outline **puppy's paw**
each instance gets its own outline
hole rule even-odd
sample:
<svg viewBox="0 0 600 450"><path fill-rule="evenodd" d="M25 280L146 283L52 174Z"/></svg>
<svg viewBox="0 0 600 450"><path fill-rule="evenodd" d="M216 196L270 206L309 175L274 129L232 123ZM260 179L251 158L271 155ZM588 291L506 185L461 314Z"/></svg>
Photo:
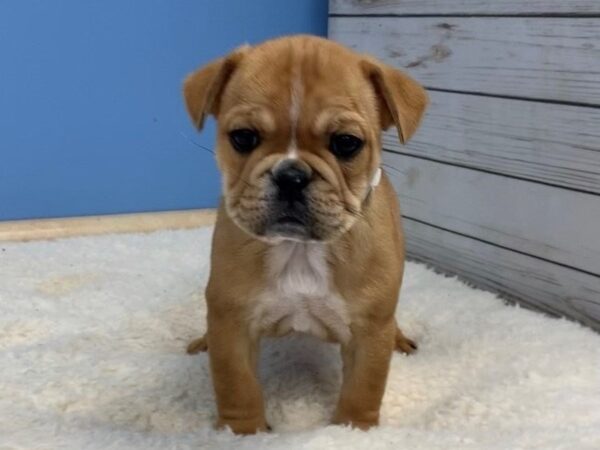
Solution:
<svg viewBox="0 0 600 450"><path fill-rule="evenodd" d="M255 434L259 432L266 432L271 431L271 427L266 422L264 418L232 419L219 418L216 425L217 430L218 429L229 427L234 434L244 435Z"/></svg>
<svg viewBox="0 0 600 450"><path fill-rule="evenodd" d="M374 417L360 417L352 418L339 413L332 419L332 424L337 425L343 425L358 429L365 431L369 430L370 428L378 426L378 414Z"/></svg>
<svg viewBox="0 0 600 450"><path fill-rule="evenodd" d="M395 342L395 350L407 354L411 354L415 352L418 348L415 342L403 335L402 331L398 327L396 331Z"/></svg>
<svg viewBox="0 0 600 450"><path fill-rule="evenodd" d="M205 352L208 350L208 346L206 340L206 336L202 336L202 337L196 339L191 342L190 343L187 347L187 353L191 355L196 354L200 352Z"/></svg>

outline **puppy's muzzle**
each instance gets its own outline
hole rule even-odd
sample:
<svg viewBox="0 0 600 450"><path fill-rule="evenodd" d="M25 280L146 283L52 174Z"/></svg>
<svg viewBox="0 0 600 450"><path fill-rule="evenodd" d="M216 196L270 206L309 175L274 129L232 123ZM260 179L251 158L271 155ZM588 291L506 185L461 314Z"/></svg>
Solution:
<svg viewBox="0 0 600 450"><path fill-rule="evenodd" d="M273 180L278 189L278 196L280 200L290 202L303 200L304 190L310 181L310 173L303 167L296 163L287 161L280 164L274 172L273 175Z"/></svg>
<svg viewBox="0 0 600 450"><path fill-rule="evenodd" d="M296 160L285 160L273 168L271 180L276 190L276 194L267 229L269 234L273 234L284 237L301 238L307 238L310 234L310 217L307 204L306 191L310 183L312 174L308 166Z"/></svg>

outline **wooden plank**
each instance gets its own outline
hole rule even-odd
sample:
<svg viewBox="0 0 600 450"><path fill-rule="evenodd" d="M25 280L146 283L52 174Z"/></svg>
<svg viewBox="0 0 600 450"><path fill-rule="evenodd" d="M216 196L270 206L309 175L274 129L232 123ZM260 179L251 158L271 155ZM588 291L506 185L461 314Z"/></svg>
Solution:
<svg viewBox="0 0 600 450"><path fill-rule="evenodd" d="M408 255L431 264L447 272L460 274L461 277L475 284L520 300L539 309L572 318L600 331L600 278L513 252L404 218L403 223L407 238L407 249Z"/></svg>
<svg viewBox="0 0 600 450"><path fill-rule="evenodd" d="M600 14L600 2L596 0L510 0L329 0L330 14L352 14L357 15L380 14L393 14L397 15L410 14L526 14Z"/></svg>
<svg viewBox="0 0 600 450"><path fill-rule="evenodd" d="M600 40L600 18L457 18L335 17L330 19L329 28L330 37L362 52L368 52L397 67L406 69L423 84L431 88L462 91L600 105Z"/></svg>
<svg viewBox="0 0 600 450"><path fill-rule="evenodd" d="M81 236L120 233L151 232L164 229L186 229L204 226L213 225L216 218L216 211L211 209L170 211L143 213L46 219L8 221L0 222L0 242L17 241L45 240Z"/></svg>
<svg viewBox="0 0 600 450"><path fill-rule="evenodd" d="M383 135L384 148L458 164L565 187L600 193L600 109L495 98L440 92L430 92L431 104L421 129L405 147L400 144L395 130L390 130Z"/></svg>
<svg viewBox="0 0 600 450"><path fill-rule="evenodd" d="M582 193L420 159L386 152L384 158L385 168L400 196L403 214L422 221L555 262L600 275L600 240L598 234L600 219L600 196Z"/></svg>

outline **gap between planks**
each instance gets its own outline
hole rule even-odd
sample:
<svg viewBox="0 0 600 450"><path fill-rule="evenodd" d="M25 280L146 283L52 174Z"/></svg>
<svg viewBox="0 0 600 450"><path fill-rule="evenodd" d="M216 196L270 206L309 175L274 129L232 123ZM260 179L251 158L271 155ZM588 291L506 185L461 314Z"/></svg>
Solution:
<svg viewBox="0 0 600 450"><path fill-rule="evenodd" d="M46 240L82 236L129 233L140 232L144 233L167 229L188 229L213 225L216 219L216 209L197 209L193 210L165 211L142 213L60 218L6 221L0 223L0 242Z"/></svg>
<svg viewBox="0 0 600 450"><path fill-rule="evenodd" d="M457 13L408 13L404 14L400 13L373 13L366 12L362 13L330 13L327 17L334 18L425 18L492 18L570 18L600 18L600 14L596 12L589 13L585 12L577 13L579 12L533 13Z"/></svg>

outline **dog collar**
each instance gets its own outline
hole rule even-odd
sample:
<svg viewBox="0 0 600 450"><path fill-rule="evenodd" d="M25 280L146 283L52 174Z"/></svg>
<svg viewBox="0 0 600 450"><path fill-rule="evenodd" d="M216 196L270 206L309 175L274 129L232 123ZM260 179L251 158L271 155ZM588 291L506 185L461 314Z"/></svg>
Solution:
<svg viewBox="0 0 600 450"><path fill-rule="evenodd" d="M380 183L381 179L382 171L380 167L378 167L375 172L371 180L370 186L372 190L374 188Z"/></svg>
<svg viewBox="0 0 600 450"><path fill-rule="evenodd" d="M363 201L364 205L368 200L369 199L372 192L375 188L377 186L378 186L381 180L382 174L382 170L379 166L374 173L370 182L368 190L365 197Z"/></svg>

